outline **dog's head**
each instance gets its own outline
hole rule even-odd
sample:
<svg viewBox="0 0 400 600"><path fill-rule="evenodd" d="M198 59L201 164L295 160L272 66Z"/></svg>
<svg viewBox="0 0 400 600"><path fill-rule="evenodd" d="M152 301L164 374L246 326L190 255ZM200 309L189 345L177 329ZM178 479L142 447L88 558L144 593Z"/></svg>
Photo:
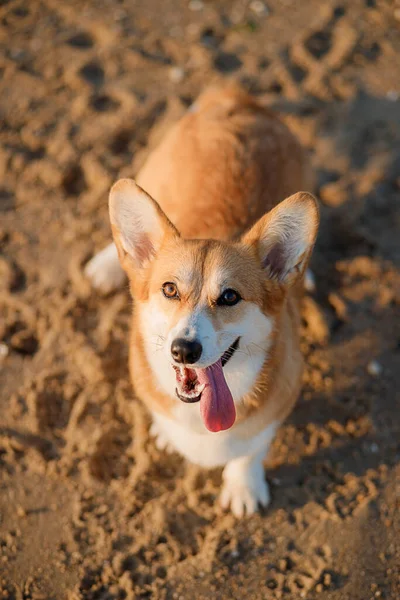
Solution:
<svg viewBox="0 0 400 600"><path fill-rule="evenodd" d="M312 195L302 192L288 198L263 217L240 239L234 242L183 239L156 202L132 180L124 179L114 185L110 194L110 216L114 238L121 263L129 278L147 357L159 387L179 401L200 403L200 411L205 425L211 432L229 428L235 421L235 402L251 390L267 357L278 315L288 289L302 278L315 241L318 225L318 207Z"/></svg>

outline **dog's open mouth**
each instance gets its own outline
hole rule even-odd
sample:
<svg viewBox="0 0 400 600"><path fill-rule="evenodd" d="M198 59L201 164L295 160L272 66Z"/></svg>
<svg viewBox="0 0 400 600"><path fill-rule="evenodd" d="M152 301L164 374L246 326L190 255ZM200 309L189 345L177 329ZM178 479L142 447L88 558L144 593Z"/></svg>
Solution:
<svg viewBox="0 0 400 600"><path fill-rule="evenodd" d="M184 366L178 367L174 366L176 374L177 387L176 388L176 394L181 401L188 403L192 403L200 401L205 385L200 383L198 378L196 369L190 368ZM225 351L220 360L223 368L227 362L228 362L238 348L240 338L236 338L238 339ZM211 368L215 365L212 365L208 368Z"/></svg>
<svg viewBox="0 0 400 600"><path fill-rule="evenodd" d="M206 368L199 369L189 368L184 366L178 367L174 366L176 377L176 394L179 399L186 403L192 403L201 401L200 410L206 427L211 431L219 431L231 427L235 421L236 415L235 408L232 396L226 382L223 372L223 368L233 355L239 346L240 337L237 340L229 347L218 361Z"/></svg>

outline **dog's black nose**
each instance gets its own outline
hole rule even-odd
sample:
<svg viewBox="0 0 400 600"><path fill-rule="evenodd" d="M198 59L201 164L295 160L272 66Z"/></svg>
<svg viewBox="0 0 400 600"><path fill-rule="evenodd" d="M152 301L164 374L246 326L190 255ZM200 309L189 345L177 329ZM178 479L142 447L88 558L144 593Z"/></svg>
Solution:
<svg viewBox="0 0 400 600"><path fill-rule="evenodd" d="M192 364L199 360L202 353L202 346L199 342L195 341L188 341L182 338L177 338L172 342L171 349L171 353L175 361L179 363L188 364Z"/></svg>

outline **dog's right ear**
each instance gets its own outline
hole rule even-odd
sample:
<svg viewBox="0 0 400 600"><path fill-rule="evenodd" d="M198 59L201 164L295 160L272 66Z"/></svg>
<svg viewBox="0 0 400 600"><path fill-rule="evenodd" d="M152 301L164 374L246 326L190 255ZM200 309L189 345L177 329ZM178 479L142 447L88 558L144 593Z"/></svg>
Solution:
<svg viewBox="0 0 400 600"><path fill-rule="evenodd" d="M157 253L167 235L179 236L178 232L155 201L131 179L121 179L115 183L111 189L109 199L109 212L113 235L122 267L128 271L133 259L135 268L143 268Z"/></svg>

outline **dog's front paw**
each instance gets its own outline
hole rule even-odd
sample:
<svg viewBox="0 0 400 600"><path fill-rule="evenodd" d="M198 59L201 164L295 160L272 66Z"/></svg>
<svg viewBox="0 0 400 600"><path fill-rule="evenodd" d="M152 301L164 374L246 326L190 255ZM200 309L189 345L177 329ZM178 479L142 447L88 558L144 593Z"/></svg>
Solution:
<svg viewBox="0 0 400 600"><path fill-rule="evenodd" d="M125 280L125 274L119 263L117 252L114 244L111 244L94 256L86 265L84 271L85 275L90 281L92 286L100 293L104 295L108 294L122 287Z"/></svg>
<svg viewBox="0 0 400 600"><path fill-rule="evenodd" d="M153 422L150 428L150 434L154 439L155 445L158 450L163 451L170 453L174 451L174 450L169 441L157 424L157 423Z"/></svg>
<svg viewBox="0 0 400 600"><path fill-rule="evenodd" d="M246 514L252 514L257 512L259 504L265 508L270 502L270 496L268 484L265 480L264 471L262 460L263 456L263 451L259 455L244 457L232 460L226 466L223 473L223 478L224 482L221 493L220 500L221 506L225 509L230 508L233 513L236 517L242 517Z"/></svg>
<svg viewBox="0 0 400 600"><path fill-rule="evenodd" d="M266 481L262 480L257 481L255 485L251 487L243 483L228 480L224 483L220 497L220 503L223 509L230 509L236 517L240 518L247 514L252 514L257 512L259 504L265 508L270 502L270 494L268 485Z"/></svg>

